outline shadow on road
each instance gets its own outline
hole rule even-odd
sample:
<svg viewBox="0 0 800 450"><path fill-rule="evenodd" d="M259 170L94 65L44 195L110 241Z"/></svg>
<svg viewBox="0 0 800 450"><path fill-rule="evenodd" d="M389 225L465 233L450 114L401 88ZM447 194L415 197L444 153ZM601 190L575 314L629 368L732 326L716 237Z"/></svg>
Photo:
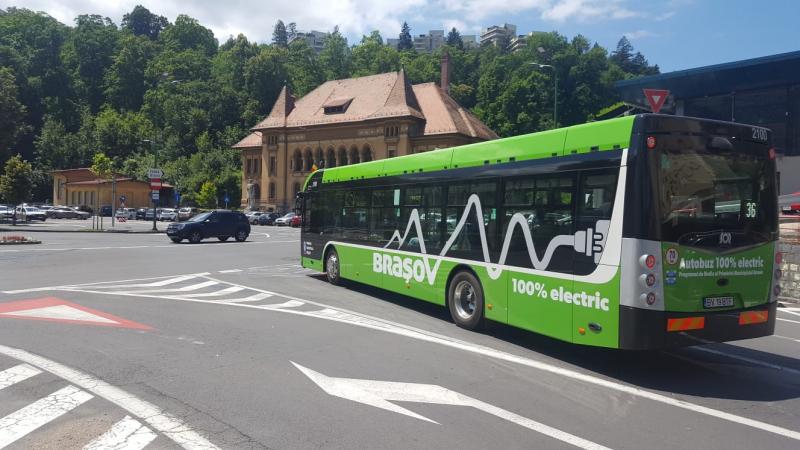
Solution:
<svg viewBox="0 0 800 450"><path fill-rule="evenodd" d="M800 375L697 350L693 347L653 351L627 351L576 345L496 322L488 322L480 333L537 353L631 385L658 391L702 397L756 401L775 401L800 398ZM351 281L345 281L344 288L411 310L446 321L452 322L447 308ZM800 372L800 359L720 343L707 346L715 351L759 361ZM322 283L326 283L324 275L315 274L308 277Z"/></svg>

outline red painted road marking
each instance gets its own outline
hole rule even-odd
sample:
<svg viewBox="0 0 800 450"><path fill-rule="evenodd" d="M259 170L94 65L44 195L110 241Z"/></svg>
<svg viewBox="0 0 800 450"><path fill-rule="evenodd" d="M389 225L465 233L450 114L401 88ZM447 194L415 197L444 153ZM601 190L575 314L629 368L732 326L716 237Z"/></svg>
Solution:
<svg viewBox="0 0 800 450"><path fill-rule="evenodd" d="M149 326L125 319L54 297L0 303L0 318L9 318L35 320L101 326L146 330L153 330Z"/></svg>

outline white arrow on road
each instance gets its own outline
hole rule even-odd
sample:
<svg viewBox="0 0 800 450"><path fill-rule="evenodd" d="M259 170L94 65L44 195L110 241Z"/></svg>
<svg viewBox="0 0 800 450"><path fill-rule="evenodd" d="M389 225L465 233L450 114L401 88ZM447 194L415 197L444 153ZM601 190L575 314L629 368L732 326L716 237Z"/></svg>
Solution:
<svg viewBox="0 0 800 450"><path fill-rule="evenodd" d="M390 402L392 401L426 403L472 407L521 426L584 449L609 449L604 446L519 415L438 385L330 377L292 362L292 364L307 376L328 394L342 398L402 414L432 423L439 423Z"/></svg>

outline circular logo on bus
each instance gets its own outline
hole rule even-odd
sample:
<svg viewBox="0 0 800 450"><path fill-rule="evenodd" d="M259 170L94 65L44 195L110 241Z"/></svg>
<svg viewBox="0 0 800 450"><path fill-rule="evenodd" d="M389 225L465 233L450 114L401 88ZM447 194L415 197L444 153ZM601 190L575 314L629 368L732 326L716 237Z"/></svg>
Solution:
<svg viewBox="0 0 800 450"><path fill-rule="evenodd" d="M666 252L666 259L668 264L673 265L677 263L679 258L679 254L676 248L669 248Z"/></svg>

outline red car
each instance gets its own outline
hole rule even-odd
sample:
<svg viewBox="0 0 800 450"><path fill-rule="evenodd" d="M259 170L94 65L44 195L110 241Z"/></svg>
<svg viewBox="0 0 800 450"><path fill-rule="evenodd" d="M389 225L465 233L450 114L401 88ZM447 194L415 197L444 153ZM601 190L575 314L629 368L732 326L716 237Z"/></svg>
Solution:
<svg viewBox="0 0 800 450"><path fill-rule="evenodd" d="M299 215L295 215L295 216L291 218L291 222L290 223L291 227L300 227L302 222L301 216Z"/></svg>

